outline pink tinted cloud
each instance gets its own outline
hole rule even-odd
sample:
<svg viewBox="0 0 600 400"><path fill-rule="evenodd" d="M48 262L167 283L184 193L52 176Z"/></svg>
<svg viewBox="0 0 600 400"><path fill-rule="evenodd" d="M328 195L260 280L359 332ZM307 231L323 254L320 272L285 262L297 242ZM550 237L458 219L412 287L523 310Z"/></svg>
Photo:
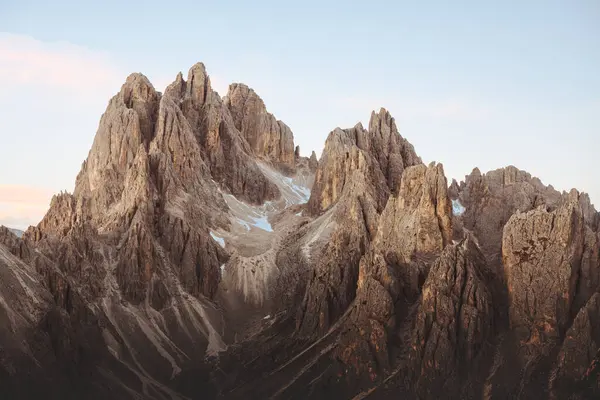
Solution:
<svg viewBox="0 0 600 400"><path fill-rule="evenodd" d="M123 76L110 59L107 54L66 42L42 42L28 36L5 33L0 33L0 84L4 86L29 85L39 85L77 90L88 90L92 88L100 88L113 87L123 80Z"/></svg>
<svg viewBox="0 0 600 400"><path fill-rule="evenodd" d="M31 225L37 224L43 217L47 211L53 194L50 189L44 188L20 185L6 185L0 184L0 225L5 225L14 228L24 229Z"/></svg>

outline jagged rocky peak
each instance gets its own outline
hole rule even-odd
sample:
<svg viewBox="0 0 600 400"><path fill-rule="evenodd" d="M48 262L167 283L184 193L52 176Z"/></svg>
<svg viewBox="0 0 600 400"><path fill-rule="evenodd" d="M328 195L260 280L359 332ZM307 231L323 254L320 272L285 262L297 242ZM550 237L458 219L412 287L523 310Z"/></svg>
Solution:
<svg viewBox="0 0 600 400"><path fill-rule="evenodd" d="M41 398L46 390L53 397L136 399L223 398L445 398L598 398L600 366L600 218L586 193L561 193L513 166L482 174L477 168L462 182L447 182L442 164L424 165L385 108L371 114L368 130L360 124L350 129L334 129L328 137L321 157L302 157L289 128L269 113L259 95L243 84L232 84L224 100L212 88L205 66L200 62L174 79L161 96L142 74L132 74L107 106L88 157L77 179L75 192L56 194L44 219L20 238L0 226L0 391L7 398ZM314 178L308 205L301 204ZM453 200L465 208L453 216Z"/></svg>
<svg viewBox="0 0 600 400"><path fill-rule="evenodd" d="M298 160L301 156L300 147L298 144L295 148L294 155L296 160Z"/></svg>
<svg viewBox="0 0 600 400"><path fill-rule="evenodd" d="M552 208L557 206L561 201L561 194L550 186L544 186L540 180L513 166L509 166L482 174L478 168L473 169L472 173L466 177L465 181L461 182L458 189L454 185L451 191L458 191L458 200L465 211L460 219L465 229L473 232L481 244L483 252L491 265L499 268L501 264L501 252L502 228L513 214L517 211L526 212L544 204Z"/></svg>
<svg viewBox="0 0 600 400"><path fill-rule="evenodd" d="M351 180L352 175L361 175L368 183L372 197L376 200L376 206L379 211L383 209L389 195L389 188L386 183L385 178L377 162L364 145L367 141L368 133L359 122L354 128L344 129L337 128L330 133L326 141L322 156L318 164L310 199L308 203L310 211L317 213L324 211L337 202L344 190L345 184Z"/></svg>
<svg viewBox="0 0 600 400"><path fill-rule="evenodd" d="M200 62L193 65L188 72L188 79L186 87L186 95L191 98L194 103L198 106L202 106L208 99L208 98L212 93L212 89L209 76L203 63Z"/></svg>
<svg viewBox="0 0 600 400"><path fill-rule="evenodd" d="M309 159L309 168L311 172L316 172L316 171L318 167L318 160L315 151L312 151L311 155Z"/></svg>
<svg viewBox="0 0 600 400"><path fill-rule="evenodd" d="M213 179L230 193L252 203L261 204L266 200L272 200L278 198L280 193L276 185L267 179L259 167L252 147L237 127L231 112L218 94L212 89L209 77L203 64L197 63L189 69L187 82L184 80L182 74L178 74L174 82L167 87L164 95L171 97L176 105L180 108L191 129L198 141L203 159L208 168ZM291 153L292 161L292 167L294 162L293 143Z"/></svg>
<svg viewBox="0 0 600 400"><path fill-rule="evenodd" d="M346 135L355 137L353 131L335 130L330 136L330 141L319 164L312 193L308 205L315 204L315 213L324 213L312 223L303 240L306 249L303 255L311 265L311 270L302 302L298 314L298 329L301 335L314 337L324 333L343 313L355 296L359 262L376 233L378 214L382 208L389 193L384 178L375 161L370 155L357 147Z"/></svg>
<svg viewBox="0 0 600 400"><path fill-rule="evenodd" d="M448 192L451 199L454 200L458 199L460 188L460 187L457 181L453 178L451 183L448 189Z"/></svg>
<svg viewBox="0 0 600 400"><path fill-rule="evenodd" d="M230 85L225 101L226 105L231 113L235 126L241 133L249 144L255 154L278 165L293 169L295 164L295 154L293 133L287 125L268 112L263 101L254 90L241 83L235 83Z"/></svg>
<svg viewBox="0 0 600 400"><path fill-rule="evenodd" d="M368 140L371 154L376 158L385 177L391 191L395 192L398 187L399 181L405 168L422 163L421 159L416 154L413 145L400 135L396 125L395 120L386 109L381 108L378 113L372 112L369 124L369 131Z"/></svg>
<svg viewBox="0 0 600 400"><path fill-rule="evenodd" d="M181 72L178 73L174 82L169 85L165 90L165 94L170 96L177 100L181 101L186 98L197 108L201 108L207 101L211 101L209 97L212 95L212 89L209 76L203 63L200 62L195 64L189 69L188 74L187 81L184 80Z"/></svg>
<svg viewBox="0 0 600 400"><path fill-rule="evenodd" d="M142 134L142 141L147 147L153 136L155 115L157 110L157 103L160 95L155 89L146 76L140 73L134 73L129 75L121 90L123 94L123 100L127 108L132 109L139 115L140 127Z"/></svg>
<svg viewBox="0 0 600 400"><path fill-rule="evenodd" d="M76 198L85 197L91 200L92 217L99 217L118 201L124 188L125 177L133 164L139 149L143 148L147 149L154 136L155 123L160 97L146 77L138 73L130 75L121 88L120 92L111 99L106 110L101 119L91 150L77 178L74 193Z"/></svg>
<svg viewBox="0 0 600 400"><path fill-rule="evenodd" d="M328 135L320 162L320 166L317 170L309 204L310 208L317 212L324 210L331 206L337 199L341 193L345 177L339 176L346 170L339 165L345 160L339 155L345 154L346 150L350 151L355 143L352 139L349 132L345 132L338 127Z"/></svg>
<svg viewBox="0 0 600 400"><path fill-rule="evenodd" d="M323 211L337 200L347 177L353 170L367 168L367 174L375 185L377 193L374 197L378 199L377 206L380 212L386 204L389 193L397 193L403 171L410 166L422 164L421 160L416 154L413 146L399 134L395 121L388 111L382 108L378 113L372 113L368 132L360 122L355 127L348 129L337 128L328 135L316 175L314 189L311 196L310 207L313 212ZM369 162L358 162L368 158ZM379 177L383 177L383 186Z"/></svg>

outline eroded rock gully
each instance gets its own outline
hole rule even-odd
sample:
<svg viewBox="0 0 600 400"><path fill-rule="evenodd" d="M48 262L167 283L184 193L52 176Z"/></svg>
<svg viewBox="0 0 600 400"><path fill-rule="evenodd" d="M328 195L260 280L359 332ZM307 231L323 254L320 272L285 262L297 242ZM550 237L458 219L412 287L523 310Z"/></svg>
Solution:
<svg viewBox="0 0 600 400"><path fill-rule="evenodd" d="M185 80L181 72L161 95L142 74L132 74L109 103L101 119L92 148L77 177L74 193L56 194L44 219L20 238L0 227L0 392L5 399L69 398L113 399L290 399L371 398L591 399L600 397L600 218L586 193L561 193L512 166L482 174L477 168L463 182L447 181L442 164L424 164L385 108L372 113L367 130L360 124L348 129L335 128L328 136L321 156L303 157L288 126L274 117L254 90L241 83L232 84L224 100L212 88L205 66L201 62L191 67Z"/></svg>

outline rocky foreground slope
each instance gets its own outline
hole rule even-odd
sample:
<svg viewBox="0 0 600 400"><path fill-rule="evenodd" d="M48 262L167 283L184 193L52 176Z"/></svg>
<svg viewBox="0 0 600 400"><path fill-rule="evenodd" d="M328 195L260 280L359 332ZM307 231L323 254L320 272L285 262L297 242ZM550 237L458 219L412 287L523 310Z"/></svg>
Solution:
<svg viewBox="0 0 600 400"><path fill-rule="evenodd" d="M290 128L270 113L256 92L242 84L233 84L223 99L213 90L204 66L199 62L160 93L142 74L132 74L108 104L89 154L77 178L74 193L56 194L45 218L20 238L0 227L0 392L5 399L280 399L363 398L583 399L600 398L600 216L582 192L560 193L512 166L482 174L477 168L462 182L447 183L442 164L425 165L385 109L372 113L368 129L359 124L349 129L336 128L329 134L321 159L301 157Z"/></svg>

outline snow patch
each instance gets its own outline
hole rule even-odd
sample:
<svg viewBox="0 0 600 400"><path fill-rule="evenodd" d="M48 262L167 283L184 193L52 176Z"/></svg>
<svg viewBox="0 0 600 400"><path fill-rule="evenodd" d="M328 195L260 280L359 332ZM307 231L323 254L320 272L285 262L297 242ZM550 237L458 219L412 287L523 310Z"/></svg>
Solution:
<svg viewBox="0 0 600 400"><path fill-rule="evenodd" d="M302 216L302 211L297 213L294 215L300 217Z"/></svg>
<svg viewBox="0 0 600 400"><path fill-rule="evenodd" d="M452 200L452 212L454 216L461 216L466 210L466 208L462 205L458 199L454 199L456 200Z"/></svg>
<svg viewBox="0 0 600 400"><path fill-rule="evenodd" d="M273 232L273 229L268 220L268 216L277 210L270 200L259 206L249 205L239 200L235 196L228 194L222 194L225 200L234 216L231 221L244 227L247 232L251 231L251 226L269 232Z"/></svg>
<svg viewBox="0 0 600 400"><path fill-rule="evenodd" d="M225 240L221 237L220 237L213 233L215 232L210 231L210 234L213 239L218 243L219 243L222 248L225 248Z"/></svg>
<svg viewBox="0 0 600 400"><path fill-rule="evenodd" d="M307 203L310 197L311 191L310 187L312 183L313 176L308 177L304 176L286 177L278 171L262 163L258 163L261 170L267 178L277 186L280 191L282 198L285 202L285 208L291 205Z"/></svg>
<svg viewBox="0 0 600 400"><path fill-rule="evenodd" d="M284 182L291 190L295 194L301 199L297 204L302 204L308 202L310 197L311 191L308 187L300 186L294 183L293 179L288 177L282 177Z"/></svg>
<svg viewBox="0 0 600 400"><path fill-rule="evenodd" d="M253 218L254 222L254 224L253 225L260 229L264 230L268 232L273 232L273 230L271 225L268 221L267 217L266 216L262 216L259 218Z"/></svg>
<svg viewBox="0 0 600 400"><path fill-rule="evenodd" d="M267 315L262 319L267 320L271 318L271 317L270 313L269 315Z"/></svg>

